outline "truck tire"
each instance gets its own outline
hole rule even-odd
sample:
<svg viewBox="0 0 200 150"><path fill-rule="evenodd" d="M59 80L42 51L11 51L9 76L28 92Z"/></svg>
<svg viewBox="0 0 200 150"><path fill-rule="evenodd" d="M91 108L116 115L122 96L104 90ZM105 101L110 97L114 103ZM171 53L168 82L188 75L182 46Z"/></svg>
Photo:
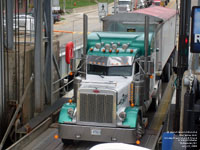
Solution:
<svg viewBox="0 0 200 150"><path fill-rule="evenodd" d="M65 139L61 139L64 145L69 145L73 143L73 140Z"/></svg>
<svg viewBox="0 0 200 150"><path fill-rule="evenodd" d="M162 82L160 81L157 93L156 98L152 98L152 102L150 106L150 110L154 112L156 112L161 101L162 95Z"/></svg>
<svg viewBox="0 0 200 150"><path fill-rule="evenodd" d="M165 67L164 66L164 71L162 77L162 81L165 82L169 82L170 78L170 63L167 63Z"/></svg>
<svg viewBox="0 0 200 150"><path fill-rule="evenodd" d="M156 112L158 108L159 104L159 102L158 98L153 98L152 101L150 108L150 110L153 110L151 111Z"/></svg>
<svg viewBox="0 0 200 150"><path fill-rule="evenodd" d="M138 115L137 119L136 132L136 139L140 139L144 134L144 126L141 119L140 115Z"/></svg>

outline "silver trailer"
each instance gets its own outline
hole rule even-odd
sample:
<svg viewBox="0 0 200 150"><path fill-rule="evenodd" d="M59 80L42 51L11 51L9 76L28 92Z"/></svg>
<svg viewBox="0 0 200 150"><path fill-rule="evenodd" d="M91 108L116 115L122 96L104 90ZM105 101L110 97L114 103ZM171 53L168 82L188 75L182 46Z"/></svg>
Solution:
<svg viewBox="0 0 200 150"><path fill-rule="evenodd" d="M172 9L157 6L153 6L145 9L140 9L133 12L128 13L118 14L112 16L108 16L103 19L103 29L104 31L117 32L137 32L144 31L144 19L147 14L150 18L150 32L154 32L155 39L153 48L154 47L157 51L156 56L156 65L157 63L156 70L155 70L158 76L162 75L163 69L168 70L173 67L173 63L174 61L169 56L174 55L173 52L174 48L175 50L176 40L176 11ZM167 63L167 68L165 68L165 67ZM168 67L170 63L171 67Z"/></svg>

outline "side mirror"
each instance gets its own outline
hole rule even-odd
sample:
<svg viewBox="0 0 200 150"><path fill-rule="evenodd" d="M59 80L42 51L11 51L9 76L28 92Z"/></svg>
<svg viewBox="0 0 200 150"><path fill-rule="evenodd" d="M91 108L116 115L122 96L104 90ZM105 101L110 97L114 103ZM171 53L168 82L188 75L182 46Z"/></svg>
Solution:
<svg viewBox="0 0 200 150"><path fill-rule="evenodd" d="M75 72L76 70L76 59L74 58L73 57L70 61L70 68L72 72Z"/></svg>

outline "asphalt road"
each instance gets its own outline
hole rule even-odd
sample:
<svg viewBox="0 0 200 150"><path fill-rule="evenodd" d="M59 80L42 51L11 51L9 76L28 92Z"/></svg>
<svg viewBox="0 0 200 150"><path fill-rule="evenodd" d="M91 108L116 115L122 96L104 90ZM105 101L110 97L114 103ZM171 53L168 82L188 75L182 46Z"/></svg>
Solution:
<svg viewBox="0 0 200 150"><path fill-rule="evenodd" d="M98 10L97 7L93 7L91 8L85 9L83 12L79 13L75 13L67 14L60 17L64 19L65 20L61 20L61 21L54 24L54 34L59 36L56 39L60 41L60 46L63 47L67 42L72 41L74 42L75 46L79 46L82 45L83 37L83 14L86 14L88 17L88 33L95 31L102 31L102 23L99 18L98 14ZM113 3L111 4L109 4L109 8L108 13L112 13L112 11Z"/></svg>

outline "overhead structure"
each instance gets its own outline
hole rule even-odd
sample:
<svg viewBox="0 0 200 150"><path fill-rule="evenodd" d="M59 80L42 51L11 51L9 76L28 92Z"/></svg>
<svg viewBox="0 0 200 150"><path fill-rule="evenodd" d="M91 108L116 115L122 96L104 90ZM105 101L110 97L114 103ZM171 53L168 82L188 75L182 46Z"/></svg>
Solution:
<svg viewBox="0 0 200 150"><path fill-rule="evenodd" d="M4 70L3 72L4 68L4 54L3 39L4 38L3 33L3 4L1 0L0 3L0 129L2 129L3 121L3 116L5 109L5 104L4 89ZM0 141L2 137L2 132L0 132Z"/></svg>
<svg viewBox="0 0 200 150"><path fill-rule="evenodd" d="M189 44L189 39L190 23L191 5L191 0L186 0L188 1L182 0L180 2L180 10L179 29L179 36L178 51L178 55L177 74L177 84L176 99L176 103L174 127L174 131L179 131L180 121L180 108L181 96L181 92L182 80L184 72L188 69L188 62Z"/></svg>

